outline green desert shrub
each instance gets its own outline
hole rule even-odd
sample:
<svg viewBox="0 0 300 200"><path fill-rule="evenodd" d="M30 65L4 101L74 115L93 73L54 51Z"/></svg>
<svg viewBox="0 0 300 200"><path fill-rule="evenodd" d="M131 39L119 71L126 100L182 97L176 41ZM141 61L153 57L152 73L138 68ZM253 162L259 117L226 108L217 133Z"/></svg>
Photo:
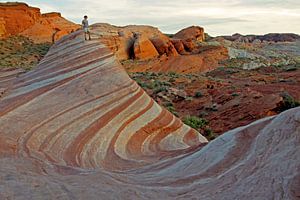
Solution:
<svg viewBox="0 0 300 200"><path fill-rule="evenodd" d="M194 97L198 98L203 97L203 94L199 91L195 93Z"/></svg>
<svg viewBox="0 0 300 200"><path fill-rule="evenodd" d="M202 128L206 126L207 124L208 126L208 121L206 119L200 118L196 116L188 116L184 118L183 122L187 125L195 129L197 129L197 130Z"/></svg>
<svg viewBox="0 0 300 200"><path fill-rule="evenodd" d="M163 104L165 107L173 106L173 103L171 102L167 102Z"/></svg>
<svg viewBox="0 0 300 200"><path fill-rule="evenodd" d="M279 107L278 109L281 113L282 112L286 110L300 106L300 102L296 100L287 92L283 92L281 95L282 99L283 97L283 101L282 103Z"/></svg>
<svg viewBox="0 0 300 200"><path fill-rule="evenodd" d="M170 78L169 81L171 83L173 83L177 80L174 78Z"/></svg>
<svg viewBox="0 0 300 200"><path fill-rule="evenodd" d="M37 44L28 38L21 36L14 36L4 39L0 39L0 68L21 68L27 70L31 69L36 66L39 61L46 55L51 45L50 43L45 43Z"/></svg>
<svg viewBox="0 0 300 200"><path fill-rule="evenodd" d="M179 76L180 75L175 72L169 72L166 74L170 77L174 78L178 78Z"/></svg>
<svg viewBox="0 0 300 200"><path fill-rule="evenodd" d="M167 88L163 86L162 86L155 88L153 92L156 94L160 93L161 92L166 92L167 90Z"/></svg>
<svg viewBox="0 0 300 200"><path fill-rule="evenodd" d="M208 140L212 140L216 138L216 136L213 131L209 128L205 128L207 129L204 129L204 134L203 134Z"/></svg>
<svg viewBox="0 0 300 200"><path fill-rule="evenodd" d="M177 111L176 110L173 106L170 106L166 107L167 110L177 117L179 116Z"/></svg>

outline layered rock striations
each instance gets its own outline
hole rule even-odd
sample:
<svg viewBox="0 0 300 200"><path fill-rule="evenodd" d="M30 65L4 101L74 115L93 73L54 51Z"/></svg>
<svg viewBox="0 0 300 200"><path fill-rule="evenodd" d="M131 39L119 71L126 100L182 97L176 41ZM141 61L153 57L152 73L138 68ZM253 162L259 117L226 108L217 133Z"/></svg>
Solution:
<svg viewBox="0 0 300 200"><path fill-rule="evenodd" d="M63 18L60 13L51 13L41 14L40 9L38 8L31 7L24 3L0 3L0 38L6 38L10 36L18 35L22 35L28 37L37 43L49 42L53 42L58 40L63 36L77 30L80 26L73 23Z"/></svg>
<svg viewBox="0 0 300 200"><path fill-rule="evenodd" d="M18 155L23 154L36 159L46 160L59 165L87 168L97 168L102 167L111 170L119 170L132 169L155 162L165 157L176 154L187 149L197 147L208 141L197 132L184 124L169 112L158 105L134 82L129 78L127 74L117 62L113 54L97 40L87 43L83 42L80 31L65 38L53 46L49 52L36 69L17 78L11 83L6 82L6 91L1 98L0 109L0 129L3 145L12 147L11 151Z"/></svg>
<svg viewBox="0 0 300 200"><path fill-rule="evenodd" d="M111 52L97 40L83 42L81 30L63 38L51 48L47 55L35 70L15 77L13 73L7 72L1 75L0 83L6 87L0 99L0 199L194 199L298 199L300 195L300 171L300 147L300 108L293 109L276 116L263 119L244 127L230 131L203 147L207 140L196 131L182 124L182 122L157 104L134 82L130 79Z"/></svg>

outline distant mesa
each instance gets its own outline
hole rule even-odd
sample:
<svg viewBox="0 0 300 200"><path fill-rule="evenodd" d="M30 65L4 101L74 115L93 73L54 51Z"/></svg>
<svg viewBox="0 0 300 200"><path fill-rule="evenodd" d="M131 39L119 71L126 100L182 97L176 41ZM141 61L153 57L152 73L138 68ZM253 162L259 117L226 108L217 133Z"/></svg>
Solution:
<svg viewBox="0 0 300 200"><path fill-rule="evenodd" d="M244 35L237 33L236 33L231 36L222 36L224 39L232 41L249 43L258 42L295 42L295 41L300 39L300 36L296 34L292 33L271 33L263 35Z"/></svg>
<svg viewBox="0 0 300 200"><path fill-rule="evenodd" d="M60 13L55 12L42 14L41 13L39 8L31 7L24 3L0 3L0 38L6 38L10 36L19 35L25 36L31 39L36 43L53 42L59 40L63 36L77 30L80 26L69 21L62 17ZM61 30L58 33L57 30Z"/></svg>

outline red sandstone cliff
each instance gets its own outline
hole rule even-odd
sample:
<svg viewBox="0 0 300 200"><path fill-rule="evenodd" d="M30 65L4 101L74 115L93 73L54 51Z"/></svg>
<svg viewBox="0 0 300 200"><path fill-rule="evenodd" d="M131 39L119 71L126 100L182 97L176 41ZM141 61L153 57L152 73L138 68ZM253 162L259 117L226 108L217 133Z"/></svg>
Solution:
<svg viewBox="0 0 300 200"><path fill-rule="evenodd" d="M31 7L24 3L0 3L0 38L4 38L15 35L22 35L28 37L37 43L57 41L59 39L63 36L68 34L78 29L80 26L73 23L63 18L60 13L53 13L41 14L40 9L38 8Z"/></svg>

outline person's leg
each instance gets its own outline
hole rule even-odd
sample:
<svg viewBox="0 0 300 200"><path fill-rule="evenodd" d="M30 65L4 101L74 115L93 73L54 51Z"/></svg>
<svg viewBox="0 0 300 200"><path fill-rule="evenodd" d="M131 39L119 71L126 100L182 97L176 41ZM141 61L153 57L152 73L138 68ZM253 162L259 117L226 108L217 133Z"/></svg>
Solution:
<svg viewBox="0 0 300 200"><path fill-rule="evenodd" d="M90 32L91 31L87 30L87 33L89 37L89 40L91 40Z"/></svg>

